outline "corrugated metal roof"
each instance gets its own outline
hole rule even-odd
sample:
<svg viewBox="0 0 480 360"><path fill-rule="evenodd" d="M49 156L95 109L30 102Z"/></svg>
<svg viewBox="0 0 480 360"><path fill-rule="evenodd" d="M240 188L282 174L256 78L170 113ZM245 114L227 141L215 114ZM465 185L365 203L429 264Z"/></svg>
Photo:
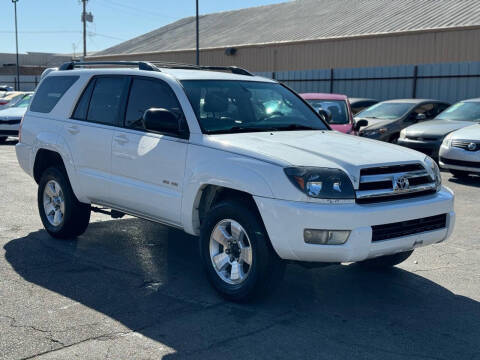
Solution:
<svg viewBox="0 0 480 360"><path fill-rule="evenodd" d="M480 25L480 0L297 0L283 3L205 15L200 16L200 48L236 46L243 45L320 39L421 30L461 27ZM195 17L187 17L148 33L122 43L95 54L100 55L169 51L195 48Z"/></svg>

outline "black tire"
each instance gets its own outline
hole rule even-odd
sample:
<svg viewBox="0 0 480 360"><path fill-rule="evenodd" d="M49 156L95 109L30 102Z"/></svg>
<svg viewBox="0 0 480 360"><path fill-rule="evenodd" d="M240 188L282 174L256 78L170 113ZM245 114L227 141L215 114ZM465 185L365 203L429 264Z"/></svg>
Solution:
<svg viewBox="0 0 480 360"><path fill-rule="evenodd" d="M5 143L7 141L8 137L4 136L3 136L1 137L0 138L0 143Z"/></svg>
<svg viewBox="0 0 480 360"><path fill-rule="evenodd" d="M226 200L215 205L207 214L201 227L200 246L201 256L208 279L214 288L227 300L235 302L244 302L258 299L265 296L272 291L283 277L286 263L280 259L271 246L268 235L258 212L253 206L242 200ZM217 224L226 219L230 219L239 223L245 231L250 242L252 254L252 259L246 279L239 284L230 284L222 279L217 273L210 257L210 237Z"/></svg>
<svg viewBox="0 0 480 360"><path fill-rule="evenodd" d="M73 192L67 176L64 171L54 167L49 167L42 175L38 185L38 207L41 220L46 230L52 237L60 239L69 239L74 238L84 233L88 226L90 218L90 204L86 204L79 202ZM61 193L64 200L64 210L63 219L60 224L56 226L49 221L43 204L44 192L46 185L52 180L59 184Z"/></svg>
<svg viewBox="0 0 480 360"><path fill-rule="evenodd" d="M410 251L398 253L396 254L378 257L360 262L358 264L364 267L371 269L387 269L399 264L406 260L414 252L411 249Z"/></svg>
<svg viewBox="0 0 480 360"><path fill-rule="evenodd" d="M460 179L464 179L469 177L469 173L465 171L449 169L450 173L455 177Z"/></svg>

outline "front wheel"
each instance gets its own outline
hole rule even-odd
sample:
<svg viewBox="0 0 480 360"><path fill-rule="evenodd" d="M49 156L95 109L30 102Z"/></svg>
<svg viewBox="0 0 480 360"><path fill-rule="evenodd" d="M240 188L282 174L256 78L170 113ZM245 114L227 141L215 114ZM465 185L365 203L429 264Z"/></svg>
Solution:
<svg viewBox="0 0 480 360"><path fill-rule="evenodd" d="M399 264L406 260L413 253L413 249L409 251L403 252L391 255L383 256L359 262L359 265L363 266L367 268L376 269L387 269Z"/></svg>
<svg viewBox="0 0 480 360"><path fill-rule="evenodd" d="M218 204L208 213L202 225L200 243L202 259L209 280L215 289L224 297L231 301L242 302L263 296L270 292L283 276L285 265L272 248L264 226L255 209L244 201L238 200L234 201L225 201Z"/></svg>
<svg viewBox="0 0 480 360"><path fill-rule="evenodd" d="M44 226L47 231L52 237L63 239L73 238L82 234L86 229L89 223L90 215L90 205L79 202L74 194L67 177L63 170L52 167L45 170L39 182L38 191L38 207L41 219Z"/></svg>

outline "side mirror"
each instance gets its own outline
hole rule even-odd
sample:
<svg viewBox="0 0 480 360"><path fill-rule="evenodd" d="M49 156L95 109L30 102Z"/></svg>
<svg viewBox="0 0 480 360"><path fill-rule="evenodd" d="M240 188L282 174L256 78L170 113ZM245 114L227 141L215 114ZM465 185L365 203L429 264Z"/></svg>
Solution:
<svg viewBox="0 0 480 360"><path fill-rule="evenodd" d="M330 112L325 110L321 108L319 110L318 108L318 113L323 120L328 123L330 123L332 119L332 116Z"/></svg>
<svg viewBox="0 0 480 360"><path fill-rule="evenodd" d="M361 119L359 120L354 122L354 130L357 131L362 127L368 126L368 121L365 119Z"/></svg>
<svg viewBox="0 0 480 360"><path fill-rule="evenodd" d="M150 108L144 112L143 119L144 128L148 131L170 134L175 135L181 135L182 133L180 126L180 122L177 116L169 110L161 108Z"/></svg>
<svg viewBox="0 0 480 360"><path fill-rule="evenodd" d="M423 121L427 119L426 115L424 113L420 113L416 115L415 118L416 121Z"/></svg>

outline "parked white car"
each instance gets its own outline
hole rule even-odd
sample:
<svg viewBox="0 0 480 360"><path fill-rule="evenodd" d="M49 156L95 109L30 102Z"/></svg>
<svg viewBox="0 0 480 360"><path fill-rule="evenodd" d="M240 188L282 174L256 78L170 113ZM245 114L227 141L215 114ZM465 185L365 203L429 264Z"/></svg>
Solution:
<svg viewBox="0 0 480 360"><path fill-rule="evenodd" d="M475 124L453 132L446 136L440 148L440 165L445 168L446 168L455 176L461 178L467 177L471 174L480 174L480 124Z"/></svg>
<svg viewBox="0 0 480 360"><path fill-rule="evenodd" d="M18 136L18 133L21 120L27 109L30 103L33 93L28 93L18 102L14 105L5 109L0 110L0 143L4 142L10 136Z"/></svg>
<svg viewBox="0 0 480 360"><path fill-rule="evenodd" d="M268 291L282 275L285 261L328 263L355 262L382 268L396 265L406 259L416 247L443 242L451 234L454 224L453 192L441 185L440 172L435 162L421 153L394 145L332 132L314 110L295 93L275 81L255 76L240 68L185 67L169 64L156 66L145 62L111 63L112 68L74 69L85 63L69 63L50 73L42 80L24 119L16 151L20 166L38 182L38 207L45 229L55 238L72 238L80 235L87 229L91 211L99 205L113 209L112 217L125 213L182 229L190 234L200 236L200 252L209 280L222 295L234 301L243 301Z"/></svg>

